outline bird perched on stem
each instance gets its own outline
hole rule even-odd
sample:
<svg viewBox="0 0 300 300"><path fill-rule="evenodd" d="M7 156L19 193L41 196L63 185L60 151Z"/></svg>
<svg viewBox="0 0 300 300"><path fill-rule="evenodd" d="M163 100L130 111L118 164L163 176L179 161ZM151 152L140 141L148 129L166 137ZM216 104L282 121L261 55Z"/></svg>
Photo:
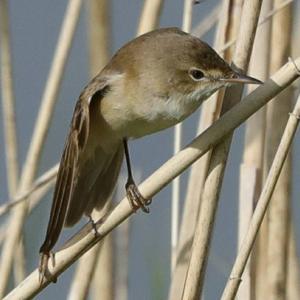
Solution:
<svg viewBox="0 0 300 300"><path fill-rule="evenodd" d="M57 241L63 226L71 226L78 222L83 215L90 216L93 209L101 210L110 198L116 183L124 155L127 163L128 177L125 187L128 199L134 210L140 208L147 213L150 199L145 199L140 193L133 179L128 149L128 139L141 137L170 127L182 121L199 107L203 101L220 88L235 83L251 83L258 84L262 82L237 72L230 67L212 48L202 41L176 28L166 28L152 31L129 42L118 51L104 69L83 89L75 108L69 132L61 159L45 241L41 247L40 273L43 279L51 251Z"/></svg>

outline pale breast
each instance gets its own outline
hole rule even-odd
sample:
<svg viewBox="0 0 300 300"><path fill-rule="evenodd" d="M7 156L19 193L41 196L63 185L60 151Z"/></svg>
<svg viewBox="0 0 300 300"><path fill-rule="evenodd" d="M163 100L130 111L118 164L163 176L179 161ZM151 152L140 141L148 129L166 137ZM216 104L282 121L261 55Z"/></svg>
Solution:
<svg viewBox="0 0 300 300"><path fill-rule="evenodd" d="M124 134L129 137L136 138L157 132L175 125L183 120L197 109L201 103L200 101L190 101L187 99L180 96L176 97L165 98L161 97L152 98L137 107L129 113L130 117L128 119L124 128Z"/></svg>
<svg viewBox="0 0 300 300"><path fill-rule="evenodd" d="M183 120L195 111L200 106L202 102L210 96L215 90L208 90L202 89L201 91L197 90L187 95L179 94L181 93L173 93L172 96L166 97L155 95L150 96L150 93L143 93L143 97L138 97L138 95L131 95L128 98L118 99L117 94L112 93L103 99L102 108L102 114L104 119L118 136L136 138L157 132L175 125Z"/></svg>

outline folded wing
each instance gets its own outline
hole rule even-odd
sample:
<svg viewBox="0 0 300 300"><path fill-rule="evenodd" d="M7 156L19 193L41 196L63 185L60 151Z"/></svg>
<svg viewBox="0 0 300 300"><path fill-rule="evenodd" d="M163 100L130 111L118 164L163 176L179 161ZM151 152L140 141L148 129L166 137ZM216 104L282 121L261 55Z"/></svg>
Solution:
<svg viewBox="0 0 300 300"><path fill-rule="evenodd" d="M104 94L107 87L105 79L101 81L96 79L87 86L81 95L76 105L71 123L70 129L61 160L56 183L51 211L45 240L40 249L40 253L49 253L55 244L64 225L66 217L73 194L78 178L77 173L81 154L83 153L88 140L90 123L90 103L93 101L100 101Z"/></svg>

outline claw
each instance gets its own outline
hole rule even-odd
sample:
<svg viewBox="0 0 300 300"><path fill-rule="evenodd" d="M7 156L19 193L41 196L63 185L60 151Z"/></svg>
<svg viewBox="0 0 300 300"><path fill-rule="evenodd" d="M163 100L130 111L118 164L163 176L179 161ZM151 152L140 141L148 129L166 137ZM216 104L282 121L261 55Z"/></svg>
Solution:
<svg viewBox="0 0 300 300"><path fill-rule="evenodd" d="M91 216L90 214L88 217L91 224L92 228L94 231L95 237L97 237L99 235L96 224L92 217Z"/></svg>
<svg viewBox="0 0 300 300"><path fill-rule="evenodd" d="M55 256L53 252L52 251L50 252L44 253L42 252L41 254L39 266L38 271L39 269L39 281L40 285L42 285L47 275L48 269L48 262L50 257L52 267L55 267ZM51 280L55 283L57 282L57 278L55 277Z"/></svg>
<svg viewBox="0 0 300 300"><path fill-rule="evenodd" d="M49 253L41 253L41 255L39 265L39 269L38 267L39 273L39 281L40 285L42 285L46 275L46 273L48 262L50 255Z"/></svg>
<svg viewBox="0 0 300 300"><path fill-rule="evenodd" d="M146 213L149 213L150 211L148 207L147 206L151 203L152 199L146 199L142 196L134 182L128 182L125 187L126 189L126 191L127 197L132 208L135 212L140 208Z"/></svg>
<svg viewBox="0 0 300 300"><path fill-rule="evenodd" d="M50 251L49 256L51 260L52 267L54 268L55 266L55 257L54 252Z"/></svg>

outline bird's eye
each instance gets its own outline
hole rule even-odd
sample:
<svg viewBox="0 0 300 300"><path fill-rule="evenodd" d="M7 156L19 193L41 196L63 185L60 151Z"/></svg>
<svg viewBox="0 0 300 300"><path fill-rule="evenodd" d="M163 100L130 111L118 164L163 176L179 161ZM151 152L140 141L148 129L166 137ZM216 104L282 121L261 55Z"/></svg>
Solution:
<svg viewBox="0 0 300 300"><path fill-rule="evenodd" d="M197 81L201 80L204 76L204 74L201 70L197 69L191 69L189 72L189 74L193 80Z"/></svg>

